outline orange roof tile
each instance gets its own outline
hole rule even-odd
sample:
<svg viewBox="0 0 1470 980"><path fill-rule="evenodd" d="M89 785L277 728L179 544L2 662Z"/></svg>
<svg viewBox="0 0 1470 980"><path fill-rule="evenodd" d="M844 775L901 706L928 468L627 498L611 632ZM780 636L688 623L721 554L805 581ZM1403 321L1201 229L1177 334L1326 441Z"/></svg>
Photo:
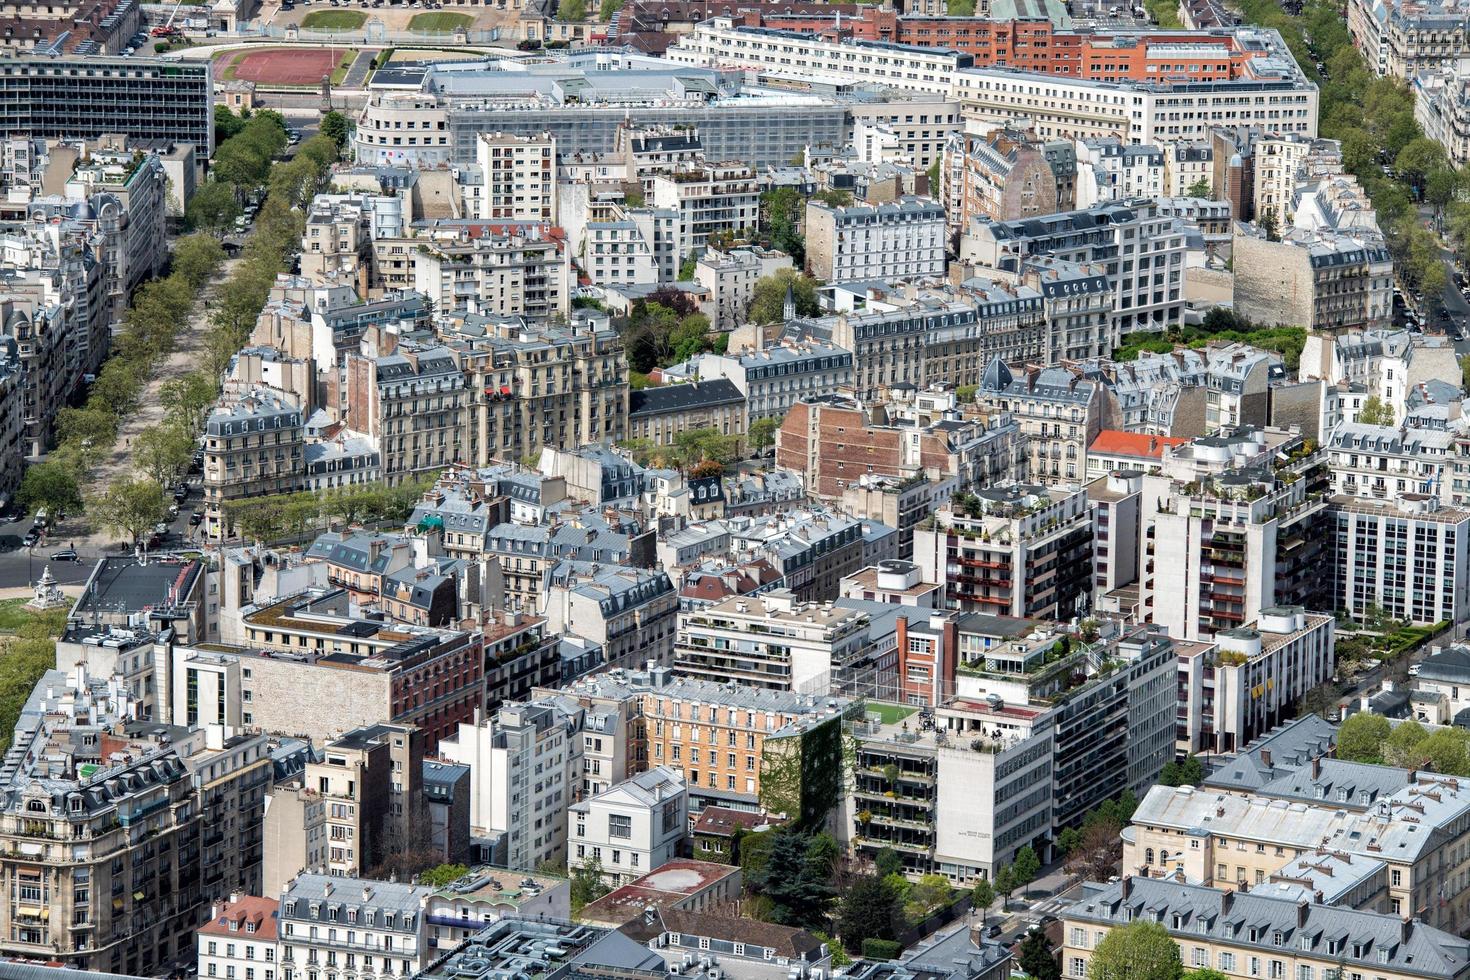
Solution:
<svg viewBox="0 0 1470 980"><path fill-rule="evenodd" d="M1161 459L1166 449L1186 444L1191 440L1186 438L1155 436L1118 430L1105 429L1100 431L1089 448L1089 452L1101 455L1128 456L1143 458Z"/></svg>

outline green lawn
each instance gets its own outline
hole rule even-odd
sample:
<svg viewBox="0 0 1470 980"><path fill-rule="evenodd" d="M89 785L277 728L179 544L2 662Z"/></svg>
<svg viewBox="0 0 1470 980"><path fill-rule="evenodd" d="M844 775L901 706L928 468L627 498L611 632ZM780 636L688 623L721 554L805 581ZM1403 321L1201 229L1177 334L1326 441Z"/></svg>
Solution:
<svg viewBox="0 0 1470 980"><path fill-rule="evenodd" d="M334 31L349 31L361 28L366 20L366 14L360 11L348 10L318 10L308 13L301 22L301 28Z"/></svg>
<svg viewBox="0 0 1470 980"><path fill-rule="evenodd" d="M26 598L17 598L13 599L0 600L0 633L17 633L27 624L39 620L43 621L52 627L64 626L66 615L64 610L53 610L47 613L41 613L25 608Z"/></svg>
<svg viewBox="0 0 1470 980"><path fill-rule="evenodd" d="M888 725L897 723L909 717L918 710L914 707L869 701L866 705L865 713L868 719L876 718L881 724Z"/></svg>
<svg viewBox="0 0 1470 980"><path fill-rule="evenodd" d="M468 29L474 19L468 14L440 11L419 13L412 17L408 26L409 31L444 33L450 33L459 29Z"/></svg>
<svg viewBox="0 0 1470 980"><path fill-rule="evenodd" d="M357 56L356 50L346 52L336 68L333 71L330 77L330 84L334 87L341 85Z"/></svg>

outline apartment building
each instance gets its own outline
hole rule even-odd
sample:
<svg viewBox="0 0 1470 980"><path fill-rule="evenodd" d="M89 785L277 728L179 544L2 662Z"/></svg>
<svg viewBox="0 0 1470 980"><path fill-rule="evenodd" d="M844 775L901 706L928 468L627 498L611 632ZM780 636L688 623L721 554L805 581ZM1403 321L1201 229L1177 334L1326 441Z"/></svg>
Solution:
<svg viewBox="0 0 1470 980"><path fill-rule="evenodd" d="M637 222L630 220L589 221L584 230L583 252L579 257L580 265L595 286L613 286L662 281L664 277L652 244L645 237Z"/></svg>
<svg viewBox="0 0 1470 980"><path fill-rule="evenodd" d="M0 62L0 85L17 108L0 129L0 138L92 137L120 133L141 141L154 140L194 144L200 156L208 158L214 150L213 79L208 65L91 55L51 57L9 57Z"/></svg>
<svg viewBox="0 0 1470 980"><path fill-rule="evenodd" d="M1297 606L1321 610L1330 600L1330 577L1327 565L1331 518L1325 498L1329 489L1321 452L1304 444L1300 436L1275 430L1244 429L1228 435L1201 438L1163 452L1161 474L1139 476L1141 500L1138 591L1132 595L1152 622L1161 623L1178 639L1201 640L1257 620L1271 606ZM1099 597L1100 608L1112 601Z"/></svg>
<svg viewBox="0 0 1470 980"><path fill-rule="evenodd" d="M1422 625L1461 621L1466 612L1467 592L1466 569L1470 511L1440 503L1433 495L1412 492L1392 494L1387 500L1339 495L1330 500L1335 526L1333 606L1361 619L1371 608L1383 610L1388 616Z"/></svg>
<svg viewBox="0 0 1470 980"><path fill-rule="evenodd" d="M551 567L544 583L543 610L552 631L574 633L601 646L605 663L626 666L649 660L667 664L673 652L678 604L677 592L664 571L564 560Z"/></svg>
<svg viewBox="0 0 1470 980"><path fill-rule="evenodd" d="M565 326L537 322L529 316L493 317L457 312L441 316L435 327L445 344L456 351L467 385L458 460L463 459L484 467L498 460L518 460L535 456L538 450L625 440L629 393L627 361L622 340L605 315L594 317L573 314Z"/></svg>
<svg viewBox="0 0 1470 980"><path fill-rule="evenodd" d="M962 229L968 225L971 217L981 215L1001 220L1013 220L1051 213L1073 205L1072 199L1060 200L1059 181L1043 145L1025 133L1001 127L983 136L955 132L947 143L940 171L943 190L931 188L944 201L950 229Z"/></svg>
<svg viewBox="0 0 1470 980"><path fill-rule="evenodd" d="M1077 825L1091 805L1127 790L1140 793L1173 755L1174 650L1166 634L1144 630L1102 641L1094 651L1076 638L1043 629L1022 637L996 637L991 616L956 617L958 668L933 709L934 728L903 727L903 720L869 719L854 726L856 766L850 810L854 815L854 844L858 853L871 858L886 847L898 852L910 878L936 872L960 884L992 876L1024 846L1045 852L1045 842L1063 827ZM1103 669L1088 667L1088 657L1106 656ZM977 808L976 798L994 802Z"/></svg>
<svg viewBox="0 0 1470 980"><path fill-rule="evenodd" d="M4 928L0 949L8 956L46 959L73 965L75 969L144 973L195 960L192 932L201 914L202 839L217 827L204 814L184 760L192 740L152 739L152 726L134 724L130 695L105 681L92 681L81 667L73 674L47 671L21 708L7 760L3 803L0 807L1 871L13 885L12 897L0 907ZM83 852L61 843L83 838L90 844Z"/></svg>
<svg viewBox="0 0 1470 980"><path fill-rule="evenodd" d="M479 134L476 144L476 159L483 183L479 217L485 221L517 220L554 223L557 219L556 139L548 133L538 137L527 137L498 132Z"/></svg>
<svg viewBox="0 0 1470 980"><path fill-rule="evenodd" d="M443 759L469 767L471 783L470 816L472 831L476 837L494 839L508 869L532 871L546 862L558 863L566 860L567 811L582 783L581 734L583 711L573 703L570 707L544 699L525 703L506 703L491 719L459 724L458 733L438 746Z"/></svg>
<svg viewBox="0 0 1470 980"><path fill-rule="evenodd" d="M212 903L209 918L197 931L197 975L202 978L223 978L227 980L276 980L279 967L276 960L278 945L278 903L275 899L252 895L232 894L228 900Z"/></svg>
<svg viewBox="0 0 1470 980"><path fill-rule="evenodd" d="M753 169L739 157L727 161L702 163L653 176L651 204L654 208L678 211L684 241L691 244L705 242L710 235L732 232L738 236L755 229L758 223L760 194Z"/></svg>
<svg viewBox="0 0 1470 980"><path fill-rule="evenodd" d="M1019 426L1029 453L1029 478L1043 482L1078 481L1085 475L1088 448L1103 429L1115 427L1118 409L1105 385L1068 366L1038 367L1029 364L1015 371L998 357L984 367L976 399L984 410L1009 414Z"/></svg>
<svg viewBox="0 0 1470 980"><path fill-rule="evenodd" d="M794 403L804 396L822 394L851 383L853 378L853 353L830 342L807 340L789 341L753 350L743 349L722 354L704 354L698 361L699 381L705 382L720 378L729 379L745 397L749 423L762 418L783 418Z"/></svg>
<svg viewBox="0 0 1470 980"><path fill-rule="evenodd" d="M960 261L1000 272L1019 274L1027 261L1045 257L1104 267L1112 287L1114 312L1113 339L1136 330L1163 331L1168 325L1182 322L1185 245L1185 224L1150 200L1136 199L1014 222L974 218L961 239Z"/></svg>
<svg viewBox="0 0 1470 980"><path fill-rule="evenodd" d="M1370 975L1395 980L1427 977L1462 978L1468 974L1462 959L1465 941L1450 933L1406 917L1315 902L1299 895L1277 896L1265 891L1229 891L1185 882L1128 875L1115 883L1086 885L1083 898L1062 913L1062 976L1068 980L1084 980L1092 954L1111 930L1135 921L1158 923L1178 945L1180 960L1190 969L1217 969L1224 975L1311 978Z"/></svg>
<svg viewBox="0 0 1470 980"><path fill-rule="evenodd" d="M1237 224L1232 249L1236 311L1261 322L1302 324L1311 330L1329 332L1356 331L1390 326L1392 316L1393 274L1391 257L1380 237L1288 228L1277 241L1270 241L1258 227Z"/></svg>
<svg viewBox="0 0 1470 980"><path fill-rule="evenodd" d="M869 616L857 610L822 604L798 602L789 590L775 590L756 596L731 599L679 614L673 665L680 675L717 683L732 679L744 685L799 693L826 694L838 677L864 667L871 647Z"/></svg>
<svg viewBox="0 0 1470 980"><path fill-rule="evenodd" d="M1415 772L1407 784L1382 795L1364 808L1347 808L1326 798L1298 801L1207 789L1155 787L1142 798L1124 843L1123 868L1132 875L1162 875L1182 869L1188 880L1207 887L1235 888L1238 894L1264 882L1290 863L1319 851L1338 852L1387 865L1387 911L1400 923L1413 919L1427 927L1448 928L1463 920L1470 893L1466 886L1465 836L1470 832L1470 790L1452 777Z"/></svg>
<svg viewBox="0 0 1470 980"><path fill-rule="evenodd" d="M1090 598L1093 534L1085 490L1065 486L1047 487L1013 484L970 490L976 503L974 510L962 511L954 504L936 510L932 527L920 526L914 534L914 558L926 583L946 584L946 606L950 609L1032 619L1066 620L1085 611Z"/></svg>
<svg viewBox="0 0 1470 980"><path fill-rule="evenodd" d="M264 388L254 388L230 404L221 405L212 410L204 423L205 455L203 482L205 517L201 532L217 540L233 534L233 523L227 510L231 502L257 496L292 492L300 487L303 472L304 418L301 408L277 393Z"/></svg>
<svg viewBox="0 0 1470 980"><path fill-rule="evenodd" d="M871 83L897 89L939 96L950 96L950 80L956 70L974 64L973 56L942 48L847 39L833 39L803 32L741 26L733 16L716 16L699 24L667 49L666 56L673 63L717 68L738 66L755 67L773 75L803 78L814 74L851 83Z"/></svg>
<svg viewBox="0 0 1470 980"><path fill-rule="evenodd" d="M575 283L567 244L559 228L542 221L504 221L491 224L442 222L407 239L379 238L373 244L378 255L403 247L411 275L391 284L400 288L411 288L431 300L438 310L446 312L461 310L507 317L553 318L569 316Z"/></svg>
<svg viewBox="0 0 1470 980"><path fill-rule="evenodd" d="M298 875L281 890L279 923L281 980L309 980L311 972L341 970L363 971L388 980L403 980L416 974L433 960L434 951L428 948L424 906L433 888L414 884L313 873Z"/></svg>
<svg viewBox="0 0 1470 980"><path fill-rule="evenodd" d="M806 260L809 273L825 282L941 275L945 268L946 239L945 210L940 203L928 198L904 197L889 203L834 206L815 200L807 204L805 222Z"/></svg>
<svg viewBox="0 0 1470 980"><path fill-rule="evenodd" d="M720 331L744 324L757 282L783 269L792 269L791 257L782 252L753 245L727 251L707 250L696 261L694 281L708 289L710 296L706 309L712 328Z"/></svg>
<svg viewBox="0 0 1470 980"><path fill-rule="evenodd" d="M1075 141L1078 164L1078 171L1075 207L1079 209L1091 208L1100 203L1165 196L1166 157L1158 146L1130 144L1117 137L1079 139Z"/></svg>
<svg viewBox="0 0 1470 980"><path fill-rule="evenodd" d="M1292 134L1267 133L1260 136L1254 141L1253 206L1252 217L1259 222L1268 212L1274 214L1281 227L1292 224L1294 214L1293 204L1299 184L1324 176L1343 173L1340 141L1317 138L1307 138Z"/></svg>
<svg viewBox="0 0 1470 980"><path fill-rule="evenodd" d="M747 408L746 398L731 380L721 377L711 381L651 387L629 393L628 432L631 439L644 439L656 446L674 446L681 433L698 430L713 430L725 435L743 436L746 430Z"/></svg>
<svg viewBox="0 0 1470 980"><path fill-rule="evenodd" d="M384 482L394 485L444 468L462 459L463 413L470 398L459 352L445 346L404 346L374 356L349 354L344 367L346 412L379 447Z"/></svg>
<svg viewBox="0 0 1470 980"><path fill-rule="evenodd" d="M603 881L615 888L638 879L681 856L688 834L688 795L680 771L661 764L622 781L605 790L571 806L567 861L571 872L590 866L600 867Z"/></svg>

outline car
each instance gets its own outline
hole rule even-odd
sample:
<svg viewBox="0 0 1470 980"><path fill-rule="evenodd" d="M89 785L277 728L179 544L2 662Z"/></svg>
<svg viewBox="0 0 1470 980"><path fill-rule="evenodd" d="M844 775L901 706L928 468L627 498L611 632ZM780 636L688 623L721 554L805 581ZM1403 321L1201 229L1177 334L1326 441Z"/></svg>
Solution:
<svg viewBox="0 0 1470 980"><path fill-rule="evenodd" d="M179 503L175 502L168 507L168 514L170 518L177 518L180 512Z"/></svg>
<svg viewBox="0 0 1470 980"><path fill-rule="evenodd" d="M24 546L28 548L33 547L41 539L39 534L34 528L25 534L22 540Z"/></svg>
<svg viewBox="0 0 1470 980"><path fill-rule="evenodd" d="M76 550L68 548L55 552L51 555L49 560L61 562L80 562L80 558Z"/></svg>
<svg viewBox="0 0 1470 980"><path fill-rule="evenodd" d="M196 527L203 523L204 515L202 511L193 511L189 518L189 523L191 527Z"/></svg>
<svg viewBox="0 0 1470 980"><path fill-rule="evenodd" d="M153 533L161 537L166 536L169 530L168 524L164 522L158 522L153 529Z"/></svg>
<svg viewBox="0 0 1470 980"><path fill-rule="evenodd" d="M1409 666L1407 672L1410 677L1414 677L1419 675L1422 665L1419 663L1414 663Z"/></svg>

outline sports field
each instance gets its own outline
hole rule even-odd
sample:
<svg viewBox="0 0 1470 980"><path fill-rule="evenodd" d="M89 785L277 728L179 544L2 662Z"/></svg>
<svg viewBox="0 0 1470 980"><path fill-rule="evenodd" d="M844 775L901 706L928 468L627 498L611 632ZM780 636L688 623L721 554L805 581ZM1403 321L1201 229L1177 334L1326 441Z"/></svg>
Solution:
<svg viewBox="0 0 1470 980"><path fill-rule="evenodd" d="M228 54L216 62L216 77L222 80L239 80L268 85L315 85L338 69L344 58L350 59L354 53L336 49L273 48L264 50L253 50Z"/></svg>

